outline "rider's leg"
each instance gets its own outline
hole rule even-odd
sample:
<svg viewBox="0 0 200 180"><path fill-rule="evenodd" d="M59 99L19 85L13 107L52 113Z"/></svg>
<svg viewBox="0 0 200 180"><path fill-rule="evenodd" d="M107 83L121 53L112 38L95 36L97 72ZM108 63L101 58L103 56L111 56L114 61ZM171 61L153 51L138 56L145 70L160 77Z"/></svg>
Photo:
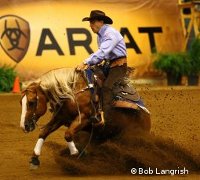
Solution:
<svg viewBox="0 0 200 180"><path fill-rule="evenodd" d="M112 89L115 82L119 81L119 80L124 78L126 75L127 65L125 64L122 66L117 66L110 69L107 77L103 85L102 91L103 93L103 110L106 114L107 109L108 111L110 107L111 109L112 97L113 99L112 94Z"/></svg>

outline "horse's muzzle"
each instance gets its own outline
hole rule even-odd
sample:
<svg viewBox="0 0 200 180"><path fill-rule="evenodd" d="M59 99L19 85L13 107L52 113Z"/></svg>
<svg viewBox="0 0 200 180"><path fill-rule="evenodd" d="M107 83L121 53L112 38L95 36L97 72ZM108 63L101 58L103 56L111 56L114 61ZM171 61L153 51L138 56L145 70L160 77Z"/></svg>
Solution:
<svg viewBox="0 0 200 180"><path fill-rule="evenodd" d="M33 131L35 129L35 125L34 121L30 121L27 123L25 123L25 132L28 132L26 133Z"/></svg>

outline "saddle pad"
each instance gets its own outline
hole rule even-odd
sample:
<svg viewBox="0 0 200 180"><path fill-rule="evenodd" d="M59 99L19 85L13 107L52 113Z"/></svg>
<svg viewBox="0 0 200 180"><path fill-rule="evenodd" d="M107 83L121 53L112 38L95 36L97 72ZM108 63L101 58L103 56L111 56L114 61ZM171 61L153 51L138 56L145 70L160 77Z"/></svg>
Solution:
<svg viewBox="0 0 200 180"><path fill-rule="evenodd" d="M139 110L139 108L137 104L133 102L124 101L120 100L115 100L117 101L114 101L112 105L115 107L121 108L125 108L130 109Z"/></svg>
<svg viewBox="0 0 200 180"><path fill-rule="evenodd" d="M139 110L140 108L149 114L150 114L150 112L144 105L143 101L140 99L140 100L136 102L130 101L119 100L115 100L112 105L114 106L112 107L123 108L130 109Z"/></svg>
<svg viewBox="0 0 200 180"><path fill-rule="evenodd" d="M138 106L149 114L150 114L150 112L145 106L142 100L140 99L139 101L135 102Z"/></svg>

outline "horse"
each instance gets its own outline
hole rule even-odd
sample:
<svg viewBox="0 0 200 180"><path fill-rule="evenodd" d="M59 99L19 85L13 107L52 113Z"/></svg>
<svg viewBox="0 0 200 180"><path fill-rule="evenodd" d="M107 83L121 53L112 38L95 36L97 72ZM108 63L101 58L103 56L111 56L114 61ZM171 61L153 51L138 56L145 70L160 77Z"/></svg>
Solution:
<svg viewBox="0 0 200 180"><path fill-rule="evenodd" d="M34 130L39 119L42 116L47 112L48 104L50 104L50 108L52 112L52 117L48 123L42 128L35 146L33 152L30 162L30 168L35 169L39 167L40 163L39 157L41 154L41 150L45 140L50 134L62 126L67 126L64 137L67 143L71 156L76 156L80 153L73 140L74 135L81 131L81 130L90 131L94 124L90 121L90 117L94 115L95 111L94 104L92 101L92 95L89 87L85 79L83 72L78 72L73 68L62 68L49 71L34 81L28 84L26 88L22 92L22 96L21 101L22 109L20 125L24 132L27 133ZM109 113L108 119L105 119L105 125L94 126L94 136L99 140L104 140L113 137L121 132L126 131L131 125L134 129L138 127L149 133L151 126L150 114L142 109L133 111L135 110L116 108L111 108Z"/></svg>

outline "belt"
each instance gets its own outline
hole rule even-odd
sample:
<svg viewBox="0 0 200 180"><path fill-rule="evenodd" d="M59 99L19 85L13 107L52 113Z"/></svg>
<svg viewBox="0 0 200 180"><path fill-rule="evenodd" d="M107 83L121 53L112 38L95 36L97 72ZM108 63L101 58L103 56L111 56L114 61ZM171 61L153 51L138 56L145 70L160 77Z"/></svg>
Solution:
<svg viewBox="0 0 200 180"><path fill-rule="evenodd" d="M116 67L117 66L121 66L125 64L126 62L127 64L127 58L125 57L121 57L110 61L110 68Z"/></svg>

